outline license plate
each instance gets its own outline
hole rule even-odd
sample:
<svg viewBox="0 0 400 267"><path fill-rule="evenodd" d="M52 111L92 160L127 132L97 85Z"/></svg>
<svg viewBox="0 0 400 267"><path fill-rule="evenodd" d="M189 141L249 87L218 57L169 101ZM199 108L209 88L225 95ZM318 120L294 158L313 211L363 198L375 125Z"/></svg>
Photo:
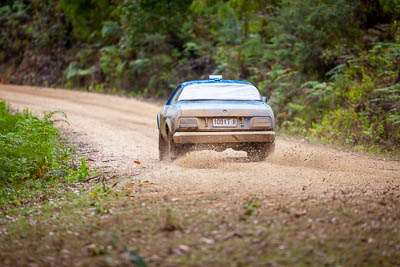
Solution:
<svg viewBox="0 0 400 267"><path fill-rule="evenodd" d="M236 127L237 125L237 119L227 118L214 118L213 121L213 126L218 127Z"/></svg>

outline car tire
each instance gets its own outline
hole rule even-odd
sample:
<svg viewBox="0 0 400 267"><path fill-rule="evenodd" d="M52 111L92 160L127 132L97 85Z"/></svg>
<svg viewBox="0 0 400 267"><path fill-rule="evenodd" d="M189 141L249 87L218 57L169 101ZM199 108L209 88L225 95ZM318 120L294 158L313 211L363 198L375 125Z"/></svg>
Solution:
<svg viewBox="0 0 400 267"><path fill-rule="evenodd" d="M263 161L275 150L275 144L274 142L272 143L262 143L254 144L249 146L246 151L247 153L247 155L250 161L256 162Z"/></svg>
<svg viewBox="0 0 400 267"><path fill-rule="evenodd" d="M159 133L159 160L162 161L166 159L168 151L168 145L164 139L161 133Z"/></svg>
<svg viewBox="0 0 400 267"><path fill-rule="evenodd" d="M172 134L168 133L168 160L171 161L175 160L178 156L178 150L174 142Z"/></svg>

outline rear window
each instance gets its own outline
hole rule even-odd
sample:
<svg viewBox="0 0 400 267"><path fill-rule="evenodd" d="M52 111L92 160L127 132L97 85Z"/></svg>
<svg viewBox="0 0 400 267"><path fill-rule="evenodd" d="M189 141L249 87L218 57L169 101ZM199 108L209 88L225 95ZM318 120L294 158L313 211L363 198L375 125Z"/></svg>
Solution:
<svg viewBox="0 0 400 267"><path fill-rule="evenodd" d="M206 83L202 84L192 84L185 87L179 96L178 101L193 100L261 100L260 94L257 88L252 85L247 84L231 83Z"/></svg>

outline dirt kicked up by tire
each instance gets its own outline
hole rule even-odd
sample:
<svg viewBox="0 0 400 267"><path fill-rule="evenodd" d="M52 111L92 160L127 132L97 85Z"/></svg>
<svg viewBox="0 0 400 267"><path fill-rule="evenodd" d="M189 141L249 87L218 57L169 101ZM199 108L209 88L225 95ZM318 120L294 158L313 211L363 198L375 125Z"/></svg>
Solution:
<svg viewBox="0 0 400 267"><path fill-rule="evenodd" d="M171 162L171 161L175 160L179 157L184 156L191 151L183 147L178 147L174 142L172 136L168 135L168 140L166 141L162 136L160 132L158 141L159 147L159 161L167 160ZM264 161L270 155L275 151L275 142L271 143L256 143L250 144L245 148L249 161L255 162ZM196 151L196 146L191 150Z"/></svg>

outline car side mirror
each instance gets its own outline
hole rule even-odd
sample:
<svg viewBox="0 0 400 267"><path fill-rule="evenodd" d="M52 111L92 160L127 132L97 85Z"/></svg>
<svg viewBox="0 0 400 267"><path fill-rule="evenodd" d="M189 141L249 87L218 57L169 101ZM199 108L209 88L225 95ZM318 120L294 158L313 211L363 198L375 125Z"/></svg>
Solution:
<svg viewBox="0 0 400 267"><path fill-rule="evenodd" d="M262 101L266 103L267 101L267 97L266 96L262 96Z"/></svg>

